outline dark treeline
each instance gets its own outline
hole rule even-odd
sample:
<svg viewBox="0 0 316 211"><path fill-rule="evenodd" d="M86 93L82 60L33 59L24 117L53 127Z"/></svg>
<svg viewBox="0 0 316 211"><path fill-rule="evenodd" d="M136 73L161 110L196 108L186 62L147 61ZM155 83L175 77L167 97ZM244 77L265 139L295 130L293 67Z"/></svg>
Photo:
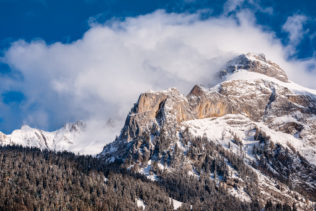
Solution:
<svg viewBox="0 0 316 211"><path fill-rule="evenodd" d="M143 210L137 207L135 201L138 199L144 200L146 206L146 210L173 210L169 197L185 202L179 210L215 210L260 210L262 209L256 201L250 204L241 202L227 193L224 189L216 185L214 181L202 176L198 179L181 172L174 174L161 173L159 182L151 182L141 175L119 168L119 164L106 165L100 160L91 156L79 156L69 152L54 152L46 150L42 151L36 148L25 148L18 146L8 146L4 147L0 147L0 210L82 210L86 211L91 210ZM265 206L266 210L293 210L288 205L275 205L268 202ZM201 164L201 168L205 169L205 166L208 158L204 158Z"/></svg>
<svg viewBox="0 0 316 211"><path fill-rule="evenodd" d="M172 210L172 206L169 202L168 194L160 187L148 181L140 175L131 175L124 171L105 166L97 159L90 156L76 156L75 154L67 152L53 152L45 150L44 151L34 148L24 148L17 146L10 146L6 147L0 147L0 210L81 210L85 211L90 210L138 210L135 203L135 199L141 199L146 202L146 207L150 210Z"/></svg>

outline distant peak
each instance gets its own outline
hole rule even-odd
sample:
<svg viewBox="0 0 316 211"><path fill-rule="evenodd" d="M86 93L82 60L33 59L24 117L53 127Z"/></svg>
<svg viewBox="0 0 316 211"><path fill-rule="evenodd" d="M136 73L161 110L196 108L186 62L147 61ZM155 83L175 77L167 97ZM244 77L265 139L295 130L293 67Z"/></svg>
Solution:
<svg viewBox="0 0 316 211"><path fill-rule="evenodd" d="M75 131L79 131L85 127L85 123L82 121L77 121L73 123L66 123L63 128L68 131L72 132Z"/></svg>
<svg viewBox="0 0 316 211"><path fill-rule="evenodd" d="M255 72L266 75L270 77L272 77L284 82L288 82L288 78L285 72L280 66L273 62L269 60L267 60L265 55L263 54L248 53L246 54L242 54L232 59L232 60L228 61L224 68L220 72L220 77L224 77L229 74L231 74L239 70L246 70L251 72Z"/></svg>
<svg viewBox="0 0 316 211"><path fill-rule="evenodd" d="M25 124L21 126L21 130L24 131L28 131L34 129L32 128L28 125Z"/></svg>

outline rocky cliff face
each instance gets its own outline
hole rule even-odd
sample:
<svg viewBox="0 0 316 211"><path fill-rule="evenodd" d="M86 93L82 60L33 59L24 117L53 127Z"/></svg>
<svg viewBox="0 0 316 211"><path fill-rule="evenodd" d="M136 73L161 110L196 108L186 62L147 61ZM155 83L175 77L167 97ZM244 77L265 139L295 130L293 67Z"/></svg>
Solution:
<svg viewBox="0 0 316 211"><path fill-rule="evenodd" d="M263 204L269 201L294 204L300 209L312 209L313 203L316 199L316 132L316 91L307 89L289 81L284 71L276 64L266 59L264 55L244 54L232 60L218 73L223 81L211 89L195 85L187 96L183 95L175 88L159 92L152 92L141 94L138 101L129 114L119 137L112 143L104 147L103 152L98 156L107 163L120 162L122 166L145 175L150 179L163 181L163 174L181 172L196 179L207 177L214 181L232 195L248 202L257 200Z"/></svg>

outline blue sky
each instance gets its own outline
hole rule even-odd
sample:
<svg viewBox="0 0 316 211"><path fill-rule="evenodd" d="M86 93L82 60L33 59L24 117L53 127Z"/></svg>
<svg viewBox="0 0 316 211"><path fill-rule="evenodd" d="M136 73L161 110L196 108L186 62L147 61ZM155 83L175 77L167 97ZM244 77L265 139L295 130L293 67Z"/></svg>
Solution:
<svg viewBox="0 0 316 211"><path fill-rule="evenodd" d="M233 33L226 40L231 40L232 52L237 53L250 49L260 49L286 66L300 67L302 72L291 73L292 78L312 88L315 68L316 28L316 3L311 0L274 1L244 0L203 0L199 1L193 0L150 1L146 0L28 0L0 0L0 77L2 81L0 88L0 130L8 133L24 124L49 130L57 129L67 122L82 119L87 121L117 119L120 127L125 116L140 92L150 89L162 89L175 86L185 93L193 83L208 84L203 75L208 74L207 70L211 70L216 59L216 55L226 55L230 46L224 48L218 47L218 51L206 51L197 41L214 43L222 33ZM246 47L238 45L246 41L234 34L239 33L248 37L254 43ZM173 63L163 56L166 52L176 59L178 63ZM163 39L150 34L157 31L169 39ZM149 77L156 74L162 81L155 80ZM199 73L192 76L191 72L199 68ZM298 77L294 74L302 75L309 71L310 75ZM149 34L140 40L141 33ZM189 62L185 67L177 64ZM155 47L148 49L154 41ZM189 53L190 61L185 60ZM213 78L205 77L211 82ZM197 35L201 32L206 36ZM221 24L228 27L221 28ZM136 45L132 49L129 45ZM127 56L126 51L131 52ZM177 36L181 37L178 41Z"/></svg>
<svg viewBox="0 0 316 211"><path fill-rule="evenodd" d="M199 10L207 9L211 11L207 15L216 16L223 14L225 1L221 0L203 0L199 1L191 0L159 0L148 1L144 0L79 0L77 1L69 0L0 0L0 24L2 29L0 32L0 38L1 48L7 48L11 42L20 39L31 40L38 39L42 39L49 43L58 41L67 43L79 39L89 28L89 19L96 17L98 21L103 22L115 18L120 18L131 17L150 13L158 9L164 9L168 12L172 12L181 13L186 12L193 13ZM249 1L245 1L235 9L243 9L248 8L254 11L257 19L257 23L274 32L286 44L288 35L282 32L282 26L288 17L294 14L302 14L310 18L305 24L305 28L313 35L316 31L315 17L316 9L316 3L311 0L293 0L289 1L281 0L279 1L268 0L264 1L255 1L260 7L272 9L272 13L267 13L257 10L256 6ZM316 46L315 39L307 36L298 47L296 57L309 57L313 55L313 50Z"/></svg>

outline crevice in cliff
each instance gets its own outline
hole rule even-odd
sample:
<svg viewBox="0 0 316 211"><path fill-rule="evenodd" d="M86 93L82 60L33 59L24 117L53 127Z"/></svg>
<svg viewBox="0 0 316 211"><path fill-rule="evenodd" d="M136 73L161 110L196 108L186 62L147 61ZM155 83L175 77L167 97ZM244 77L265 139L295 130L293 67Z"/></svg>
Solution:
<svg viewBox="0 0 316 211"><path fill-rule="evenodd" d="M273 86L271 90L272 92L270 96L267 104L264 111L264 118L266 117L269 111L269 109L271 109L272 102L273 103L276 99L276 91L274 87Z"/></svg>
<svg viewBox="0 0 316 211"><path fill-rule="evenodd" d="M166 100L166 99L164 100L159 103L158 110L156 112L155 116L156 120L160 127L161 125L162 127L163 121L163 115L164 115L163 113L164 107Z"/></svg>

